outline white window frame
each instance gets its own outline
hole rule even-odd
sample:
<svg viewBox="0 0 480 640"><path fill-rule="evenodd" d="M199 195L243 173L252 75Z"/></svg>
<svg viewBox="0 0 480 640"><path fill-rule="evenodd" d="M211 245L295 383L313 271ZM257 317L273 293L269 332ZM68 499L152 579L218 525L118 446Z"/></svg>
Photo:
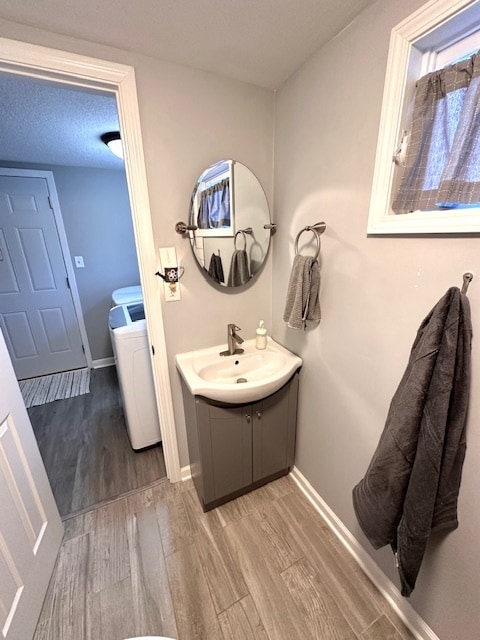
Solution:
<svg viewBox="0 0 480 640"><path fill-rule="evenodd" d="M404 214L394 214L391 208L392 191L394 180L395 163L391 160L402 137L405 115L412 97L416 80L430 70L435 63L438 52L475 31L480 30L480 0L431 0L395 27L391 34L383 100L367 231L369 235L423 234L448 233L480 233L480 208L445 211L415 212Z"/></svg>

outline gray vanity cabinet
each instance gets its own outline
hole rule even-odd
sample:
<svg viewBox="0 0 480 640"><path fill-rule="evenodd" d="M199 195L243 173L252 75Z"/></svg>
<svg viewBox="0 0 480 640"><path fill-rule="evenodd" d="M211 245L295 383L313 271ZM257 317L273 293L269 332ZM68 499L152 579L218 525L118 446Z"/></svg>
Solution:
<svg viewBox="0 0 480 640"><path fill-rule="evenodd" d="M253 482L257 482L283 471L288 472L294 463L298 385L298 372L286 385L273 395L252 405L252 432Z"/></svg>
<svg viewBox="0 0 480 640"><path fill-rule="evenodd" d="M250 404L236 405L221 404L199 396L193 397L182 382L192 478L204 510L208 510L289 472L294 463L298 381L298 373L295 373L288 383L278 391L265 399Z"/></svg>

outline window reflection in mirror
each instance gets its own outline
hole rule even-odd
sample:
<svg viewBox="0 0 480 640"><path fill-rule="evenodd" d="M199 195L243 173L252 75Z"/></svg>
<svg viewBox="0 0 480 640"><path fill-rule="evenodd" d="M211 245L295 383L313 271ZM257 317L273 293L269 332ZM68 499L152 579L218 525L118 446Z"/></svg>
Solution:
<svg viewBox="0 0 480 640"><path fill-rule="evenodd" d="M234 287L246 284L256 276L266 258L270 241L270 230L263 227L271 222L268 205L263 188L254 174L244 164L231 160L222 160L211 165L198 178L192 195L189 216L189 224L197 227L196 231L190 231L190 238L193 252L200 267L211 280L226 287Z"/></svg>
<svg viewBox="0 0 480 640"><path fill-rule="evenodd" d="M197 235L205 237L212 236L234 236L233 197L234 193L233 184L233 162L222 160L212 165L199 177L192 201L191 221L197 228Z"/></svg>

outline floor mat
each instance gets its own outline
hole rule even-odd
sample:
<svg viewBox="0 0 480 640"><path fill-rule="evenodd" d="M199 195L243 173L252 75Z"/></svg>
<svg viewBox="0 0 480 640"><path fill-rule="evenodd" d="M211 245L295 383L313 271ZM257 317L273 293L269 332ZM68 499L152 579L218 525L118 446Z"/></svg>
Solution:
<svg viewBox="0 0 480 640"><path fill-rule="evenodd" d="M56 400L69 398L89 393L90 389L90 369L85 368L18 381L25 404L27 408L52 402Z"/></svg>

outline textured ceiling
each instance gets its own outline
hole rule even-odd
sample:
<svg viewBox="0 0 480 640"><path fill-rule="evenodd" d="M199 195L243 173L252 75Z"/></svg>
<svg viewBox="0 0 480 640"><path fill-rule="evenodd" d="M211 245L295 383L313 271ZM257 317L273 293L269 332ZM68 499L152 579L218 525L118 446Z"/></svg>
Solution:
<svg viewBox="0 0 480 640"><path fill-rule="evenodd" d="M0 160L5 161L116 169L123 168L123 161L114 156L100 139L101 134L119 129L116 105L116 101L114 97L65 89L52 85L25 79L21 77L0 74Z"/></svg>
<svg viewBox="0 0 480 640"><path fill-rule="evenodd" d="M136 0L0 0L0 18L85 40L104 44L215 73L271 89L277 88L317 50L347 26L372 0ZM118 128L115 102L114 98L77 92L0 75L0 160L37 162L111 168L121 166L121 161L114 158L99 139L102 132Z"/></svg>

